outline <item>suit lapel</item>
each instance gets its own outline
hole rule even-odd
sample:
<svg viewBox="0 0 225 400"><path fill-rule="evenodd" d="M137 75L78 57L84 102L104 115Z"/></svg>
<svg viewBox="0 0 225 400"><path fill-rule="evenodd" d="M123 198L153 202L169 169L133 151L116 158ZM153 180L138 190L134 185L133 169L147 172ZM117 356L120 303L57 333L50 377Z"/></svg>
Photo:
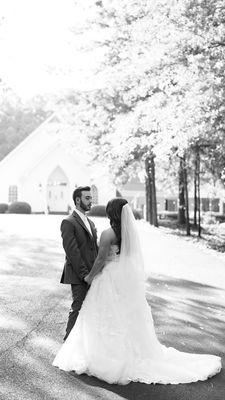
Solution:
<svg viewBox="0 0 225 400"><path fill-rule="evenodd" d="M96 242L97 242L97 237L96 230L94 229L92 221L88 218L86 219L88 219L92 234L93 237Z"/></svg>
<svg viewBox="0 0 225 400"><path fill-rule="evenodd" d="M72 214L73 216L76 220L85 230L88 234L91 239L93 239L92 235L91 234L84 223L80 217L76 212L75 210ZM92 231L92 228L91 229Z"/></svg>

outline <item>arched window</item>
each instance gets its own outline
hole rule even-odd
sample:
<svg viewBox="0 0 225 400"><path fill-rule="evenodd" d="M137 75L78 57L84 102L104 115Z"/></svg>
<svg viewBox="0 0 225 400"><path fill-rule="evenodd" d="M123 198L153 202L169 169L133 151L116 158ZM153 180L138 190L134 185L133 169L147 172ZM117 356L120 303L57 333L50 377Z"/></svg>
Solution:
<svg viewBox="0 0 225 400"><path fill-rule="evenodd" d="M95 185L91 185L92 201L93 205L97 205L98 203L98 190L96 186Z"/></svg>
<svg viewBox="0 0 225 400"><path fill-rule="evenodd" d="M11 185L9 186L8 199L9 203L11 203L17 201L18 197L18 189L16 185Z"/></svg>

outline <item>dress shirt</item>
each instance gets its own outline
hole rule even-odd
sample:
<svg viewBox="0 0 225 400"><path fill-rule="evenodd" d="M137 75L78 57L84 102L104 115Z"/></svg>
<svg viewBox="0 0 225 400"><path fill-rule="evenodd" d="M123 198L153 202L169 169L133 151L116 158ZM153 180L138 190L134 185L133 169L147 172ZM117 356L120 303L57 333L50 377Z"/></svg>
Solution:
<svg viewBox="0 0 225 400"><path fill-rule="evenodd" d="M75 212L77 213L84 223L86 227L92 236L93 236L92 233L91 229L90 224L86 215L76 208L75 207Z"/></svg>

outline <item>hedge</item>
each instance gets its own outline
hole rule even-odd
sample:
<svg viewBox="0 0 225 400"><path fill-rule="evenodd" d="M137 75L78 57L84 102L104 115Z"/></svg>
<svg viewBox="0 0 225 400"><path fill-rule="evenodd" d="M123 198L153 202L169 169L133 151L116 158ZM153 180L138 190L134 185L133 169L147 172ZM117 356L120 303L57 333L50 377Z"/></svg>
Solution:
<svg viewBox="0 0 225 400"><path fill-rule="evenodd" d="M172 220L178 219L178 212L174 211L167 211L166 210L158 212L159 219L171 219L169 220L174 219Z"/></svg>
<svg viewBox="0 0 225 400"><path fill-rule="evenodd" d="M105 217L106 217L106 206L102 205L96 205L92 207L88 214L88 216ZM135 209L134 208L133 212L135 219L142 219L142 215L140 211Z"/></svg>
<svg viewBox="0 0 225 400"><path fill-rule="evenodd" d="M8 210L8 204L4 203L0 203L0 214L3 214L7 212Z"/></svg>
<svg viewBox="0 0 225 400"><path fill-rule="evenodd" d="M96 206L92 206L92 207L88 214L89 216L93 216L106 217L106 207L103 205L94 205Z"/></svg>
<svg viewBox="0 0 225 400"><path fill-rule="evenodd" d="M19 202L13 202L10 206L9 204L8 213L23 214L31 214L31 207L28 203L24 202Z"/></svg>

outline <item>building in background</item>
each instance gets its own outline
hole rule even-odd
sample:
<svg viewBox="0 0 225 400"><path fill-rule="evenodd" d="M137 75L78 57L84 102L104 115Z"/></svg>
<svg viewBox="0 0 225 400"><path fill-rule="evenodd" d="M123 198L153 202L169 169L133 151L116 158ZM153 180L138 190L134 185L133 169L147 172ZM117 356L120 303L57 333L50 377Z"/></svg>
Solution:
<svg viewBox="0 0 225 400"><path fill-rule="evenodd" d="M204 183L201 188L201 208L202 212L209 212L221 214L225 214L225 190L218 183L217 187L212 187L212 185ZM142 178L137 177L132 177L130 181L119 189L119 193L129 201L133 208L141 212L143 216L145 216L146 204L145 189L145 185ZM178 196L175 195L175 190L171 191L167 189L163 191L162 188L157 188L157 211L160 217L170 213L176 213L178 210ZM194 210L194 198L189 196L189 203L190 215L192 215ZM177 190L178 193L178 187Z"/></svg>
<svg viewBox="0 0 225 400"><path fill-rule="evenodd" d="M107 175L101 165L93 164L88 156L85 144L78 135L72 148L66 140L66 136L60 129L60 124L56 116L52 115L24 140L0 162L0 203L11 203L15 201L24 201L30 204L33 212L40 213L65 213L71 210L74 206L72 198L72 193L76 186L87 185L91 186L93 198L93 204L105 204L109 198L115 197L116 193L116 188L110 181Z"/></svg>
<svg viewBox="0 0 225 400"><path fill-rule="evenodd" d="M120 195L126 198L133 208L137 210L144 216L146 207L144 175L133 177L124 185L118 188L112 183L106 168L99 164L92 162L87 150L88 146L85 138L77 134L72 147L65 131L65 125L61 126L60 122L54 113L0 162L0 203L10 204L16 201L24 201L29 203L34 213L68 213L73 207L72 192L78 185L91 185L93 204L106 205L109 199ZM225 214L225 191L220 188L215 188L205 183L201 189L201 206L203 212L211 211L216 213ZM157 206L158 214L177 212L178 204L175 187L173 191L157 188ZM194 207L193 197L189 198L191 213Z"/></svg>

